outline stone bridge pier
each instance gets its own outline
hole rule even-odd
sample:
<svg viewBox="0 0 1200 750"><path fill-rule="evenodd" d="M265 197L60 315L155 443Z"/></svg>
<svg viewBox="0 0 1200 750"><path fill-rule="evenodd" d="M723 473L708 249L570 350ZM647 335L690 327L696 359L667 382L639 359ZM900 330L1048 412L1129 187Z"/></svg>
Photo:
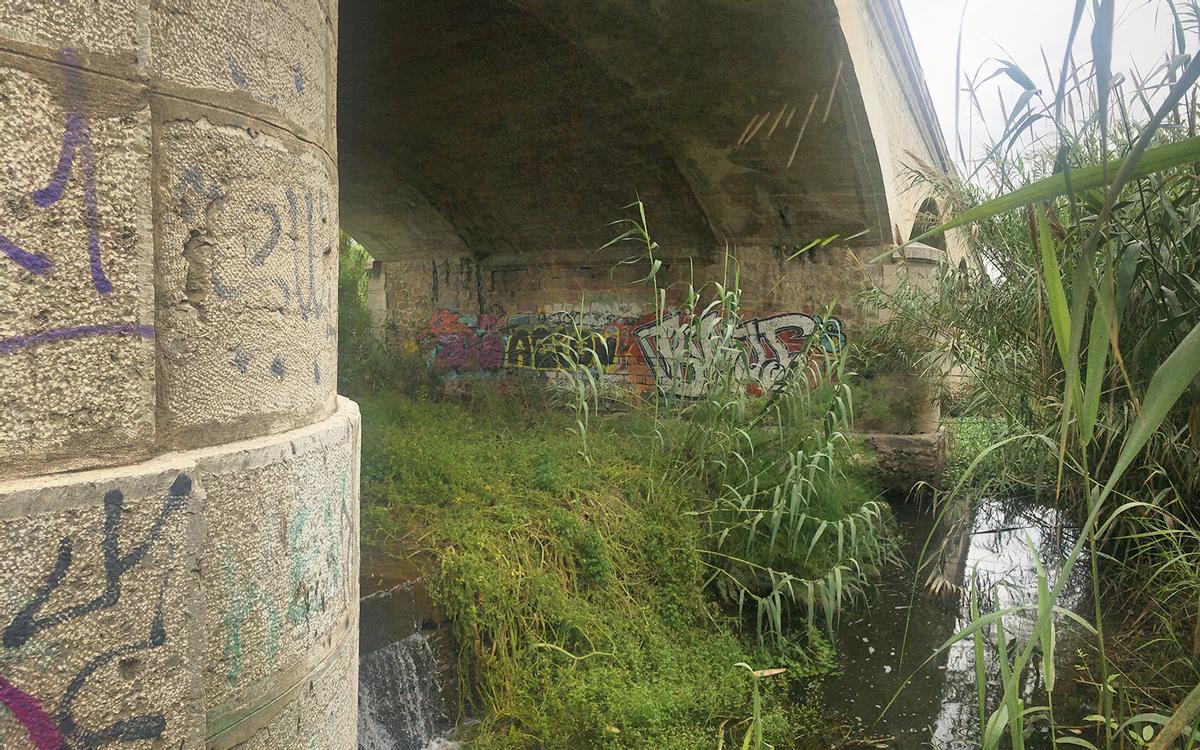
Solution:
<svg viewBox="0 0 1200 750"><path fill-rule="evenodd" d="M11 749L202 748L353 749L356 743L359 416L355 405L335 395L338 195L335 125L337 6L336 0L0 0L0 551L0 746Z"/></svg>

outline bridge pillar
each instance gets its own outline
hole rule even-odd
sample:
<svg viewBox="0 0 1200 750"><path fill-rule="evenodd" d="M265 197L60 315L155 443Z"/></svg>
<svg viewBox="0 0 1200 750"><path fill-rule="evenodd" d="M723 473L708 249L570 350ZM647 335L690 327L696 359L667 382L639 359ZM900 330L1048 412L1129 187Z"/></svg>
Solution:
<svg viewBox="0 0 1200 750"><path fill-rule="evenodd" d="M337 9L336 0L69 0L37 4L0 0L0 543L6 560L0 582L0 745L6 748L98 747L352 749L356 743L359 416L354 404L335 395L338 192L335 128Z"/></svg>

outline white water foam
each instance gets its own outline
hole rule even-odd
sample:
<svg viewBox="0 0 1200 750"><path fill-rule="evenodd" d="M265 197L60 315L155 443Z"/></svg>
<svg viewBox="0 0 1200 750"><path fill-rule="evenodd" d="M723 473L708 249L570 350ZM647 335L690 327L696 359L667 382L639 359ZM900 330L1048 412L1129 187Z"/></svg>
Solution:
<svg viewBox="0 0 1200 750"><path fill-rule="evenodd" d="M426 637L418 632L364 656L360 661L358 737L359 750L459 750L459 746L440 737L437 727L438 712L444 701L438 680L432 678L436 667L434 654Z"/></svg>

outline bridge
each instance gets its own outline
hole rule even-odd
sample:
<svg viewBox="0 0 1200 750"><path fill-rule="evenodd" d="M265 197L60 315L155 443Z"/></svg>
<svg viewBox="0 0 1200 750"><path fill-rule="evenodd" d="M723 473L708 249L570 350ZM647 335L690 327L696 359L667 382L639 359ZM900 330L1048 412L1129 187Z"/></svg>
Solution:
<svg viewBox="0 0 1200 750"><path fill-rule="evenodd" d="M916 247L874 267L858 263L909 237L938 210L927 193L906 187L908 165L950 166L896 0L796 0L789 2L570 0L355 0L339 6L332 0L73 0L33 4L0 0L0 514L7 569L0 579L0 734L4 747L354 748L356 724L359 420L355 404L335 394L338 226L362 241L376 260L371 291L380 322L451 377L492 377L554 365L542 342L565 315L585 316L607 377L635 388L685 390L654 327L653 307L620 249L600 251L623 207L637 196L647 205L666 280L714 278L730 253L741 270L745 339L759 368L780 366L812 335L832 351L852 340L868 319L849 302L866 281L929 273L948 248ZM794 257L814 240L835 235L841 240Z"/></svg>

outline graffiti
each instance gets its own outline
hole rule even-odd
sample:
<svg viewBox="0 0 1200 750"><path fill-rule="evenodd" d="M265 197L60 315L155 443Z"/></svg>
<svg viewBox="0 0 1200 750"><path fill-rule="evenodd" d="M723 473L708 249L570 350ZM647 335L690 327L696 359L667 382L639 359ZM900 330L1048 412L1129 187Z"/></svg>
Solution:
<svg viewBox="0 0 1200 750"><path fill-rule="evenodd" d="M455 373L482 372L498 370L503 366L505 351L504 339L499 329L502 321L496 316L463 314L442 310L434 313L431 319L428 332L422 335L418 343L431 352L431 365L438 371L444 373Z"/></svg>
<svg viewBox="0 0 1200 750"><path fill-rule="evenodd" d="M428 333L419 336L415 344L431 352L430 364L441 373L450 374L526 371L546 373L577 363L603 374L627 378L636 385L643 385L643 375L651 380L649 385L682 396L695 396L704 388L702 368L714 361L718 319L714 314L697 323L681 313L667 315L660 321L649 315L640 318L568 313L517 315L505 319L440 310L432 316ZM742 350L737 364L739 377L759 389L778 388L799 363L818 353L838 354L847 344L839 319L799 313L787 313L738 321L730 337Z"/></svg>
<svg viewBox="0 0 1200 750"><path fill-rule="evenodd" d="M504 366L510 369L526 369L538 371L552 371L575 364L611 372L616 367L620 344L620 329L614 325L608 325L602 330L596 330L571 320L528 324L508 325L503 332L506 340Z"/></svg>
<svg viewBox="0 0 1200 750"><path fill-rule="evenodd" d="M243 647L242 638L242 629L256 610L261 609L266 620L265 637L263 644L263 652L268 661L272 663L278 654L281 646L282 618L268 591L256 582L244 587L238 586L228 549L222 546L221 551L228 598L225 610L224 624L225 628L224 655L228 681L231 686L236 686L241 672Z"/></svg>
<svg viewBox="0 0 1200 750"><path fill-rule="evenodd" d="M141 540L130 546L122 537L126 496L119 490L111 490L104 495L104 531L100 545L104 575L104 588L96 596L85 601L44 612L68 577L74 561L74 540L69 535L60 539L54 565L30 600L10 621L3 631L0 641L9 650L21 649L35 638L73 622L120 605L124 578L136 570L161 539L171 518L182 511L192 491L192 479L181 473L170 487L167 498ZM166 730L166 719L162 713L150 713L119 720L105 727L95 729L82 726L75 717L75 703L95 675L113 662L124 664L137 653L163 647L167 641L164 613L164 600L169 578L165 576L160 586L149 631L142 639L106 650L85 663L68 683L53 712L47 710L44 703L18 687L4 675L0 675L0 700L24 729L38 750L59 750L68 747L91 750L117 742L132 742L159 739Z"/></svg>
<svg viewBox="0 0 1200 750"><path fill-rule="evenodd" d="M231 80L239 89L246 89L248 86L248 78L236 59L231 55L227 55L227 61Z"/></svg>
<svg viewBox="0 0 1200 750"><path fill-rule="evenodd" d="M31 348L47 342L106 336L155 338L154 326L141 324L112 324L110 325L87 325L52 329L33 334L21 335L0 339L0 354L11 354L19 350Z"/></svg>
<svg viewBox="0 0 1200 750"><path fill-rule="evenodd" d="M350 515L349 475L344 473L337 482L304 501L288 515L286 530L287 595L274 594L271 583L255 580L242 583L230 562L223 562L227 597L224 622L224 660L227 680L231 686L236 686L243 670L243 657L247 650L242 631L254 616L260 616L264 625L264 638L257 648L267 663L274 664L290 628L306 623L315 615L326 610L331 600L345 592L347 582L353 580L353 561L345 559L344 552L356 544L353 521ZM276 544L265 531L261 546L267 550ZM222 550L222 558L227 561L232 558Z"/></svg>
<svg viewBox="0 0 1200 750"><path fill-rule="evenodd" d="M100 239L100 221L97 191L96 164L91 128L83 110L84 86L77 52L69 49L61 52L65 107L63 133L56 165L49 184L31 193L32 204L37 208L47 209L59 204L66 196L71 174L78 174L82 185L82 223L86 230L86 243L91 286L98 295L106 296L112 293L114 286L105 269ZM154 326L129 323L66 326L0 339L0 355L7 355L48 343L96 337L121 337L154 338ZM47 276L55 267L55 261L44 252L24 248L0 233L0 255L35 276Z"/></svg>
<svg viewBox="0 0 1200 750"><path fill-rule="evenodd" d="M311 190L299 191L292 187L285 188L278 203L258 202L249 209L267 221L266 238L244 258L224 258L210 237L228 198L220 186L209 180L198 166L184 168L172 190L179 200L179 213L185 220L200 222L200 213L192 203L198 198L207 205L203 212L204 229L192 229L184 253L190 263L186 288L191 300L202 304L209 290L222 302L241 298L245 291L222 281L221 267L227 263L244 263L257 277L276 289L283 298L283 305L295 311L304 323L324 321L333 308L332 285L328 276L318 269L319 256L317 222L328 224L331 201L325 193ZM268 352L263 361L269 362L268 373L279 381L288 375L287 361L282 353ZM243 375L249 374L254 355L238 347L230 361L231 366ZM278 254L285 235L290 242L290 254L276 263L269 264ZM321 383L320 366L315 360L311 375L315 384ZM326 335L334 329L326 326Z"/></svg>
<svg viewBox="0 0 1200 750"><path fill-rule="evenodd" d="M824 353L836 354L846 343L839 319L795 313L786 313L763 318L752 318L738 322L729 338L743 349L736 365L739 378L767 390L781 387L798 363L806 363L813 350L813 337ZM700 395L706 386L704 369L717 358L713 346L720 338L716 329L721 319L713 313L697 323L679 314L650 322L634 330L643 357L653 370L657 386L678 396L693 397Z"/></svg>
<svg viewBox="0 0 1200 750"><path fill-rule="evenodd" d="M455 374L509 370L555 371L572 361L607 372L615 371L620 355L621 331L616 321L581 320L568 313L514 316L504 320L497 316L479 316L442 310L434 313L427 333L419 337L418 343L431 352L431 364L438 372Z"/></svg>
<svg viewBox="0 0 1200 750"><path fill-rule="evenodd" d="M103 296L112 292L112 285L105 273L99 238L99 217L94 156L90 127L82 110L83 88L78 55L74 50L65 50L61 53L66 107L64 132L57 166L49 185L32 193L33 204L39 208L49 208L62 200L77 157L83 182L84 223L87 227L89 267L94 289ZM53 262L43 253L27 251L0 234L0 252L34 275L45 275L53 268Z"/></svg>
<svg viewBox="0 0 1200 750"><path fill-rule="evenodd" d="M330 598L340 594L350 571L341 555L343 544L354 544L349 537L353 528L348 505L348 475L342 474L339 493L330 488L321 492L315 509L308 505L301 506L291 517L288 527L288 539L290 564L289 573L293 595L287 611L288 621L293 625L309 619L316 612L324 611ZM316 536L315 541L306 541L305 536ZM320 517L314 519L315 511L319 511Z"/></svg>

